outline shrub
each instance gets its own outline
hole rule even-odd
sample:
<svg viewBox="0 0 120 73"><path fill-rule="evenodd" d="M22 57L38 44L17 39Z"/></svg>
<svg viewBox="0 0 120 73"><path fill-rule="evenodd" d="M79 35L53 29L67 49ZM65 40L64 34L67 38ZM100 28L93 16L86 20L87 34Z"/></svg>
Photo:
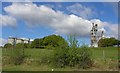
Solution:
<svg viewBox="0 0 120 73"><path fill-rule="evenodd" d="M4 48L13 48L13 45L9 43L8 43L4 45Z"/></svg>
<svg viewBox="0 0 120 73"><path fill-rule="evenodd" d="M15 47L16 48L21 48L19 49L24 48L29 48L30 45L26 43L17 43Z"/></svg>
<svg viewBox="0 0 120 73"><path fill-rule="evenodd" d="M77 49L76 48L72 49L72 48L68 50L68 59L67 57L68 65L71 67L73 67L77 65L79 61L78 57L79 58L77 51Z"/></svg>
<svg viewBox="0 0 120 73"><path fill-rule="evenodd" d="M71 48L75 48L79 47L79 44L77 39L76 34L71 34L66 38L68 39L69 47Z"/></svg>
<svg viewBox="0 0 120 73"><path fill-rule="evenodd" d="M2 64L3 66L9 64L13 63L12 62L10 57L4 56L2 58Z"/></svg>
<svg viewBox="0 0 120 73"><path fill-rule="evenodd" d="M44 49L53 49L55 48L49 45L44 47L46 48Z"/></svg>
<svg viewBox="0 0 120 73"><path fill-rule="evenodd" d="M69 49L59 49L55 50L54 58L55 64L57 67L63 67L68 66L73 67L77 66L79 68L83 68L83 69L91 67L93 62L91 58L91 53L88 49L80 48L73 48L75 49L71 48Z"/></svg>
<svg viewBox="0 0 120 73"><path fill-rule="evenodd" d="M65 67L67 64L68 53L67 55L68 51L68 49L63 49L59 48L55 50L54 51L54 61L53 61L55 65L55 66L60 67Z"/></svg>
<svg viewBox="0 0 120 73"><path fill-rule="evenodd" d="M21 47L20 49L16 48L17 49L12 49L12 53L10 55L11 59L13 64L18 65L22 64L24 60L25 57L24 52L24 51Z"/></svg>
<svg viewBox="0 0 120 73"><path fill-rule="evenodd" d="M83 43L80 48L88 48L88 45L84 43Z"/></svg>
<svg viewBox="0 0 120 73"><path fill-rule="evenodd" d="M25 56L19 55L21 56L12 57L13 61L13 62L15 65L19 65L23 63L24 57Z"/></svg>
<svg viewBox="0 0 120 73"><path fill-rule="evenodd" d="M91 58L91 54L90 50L85 48L81 48L79 54L78 53L79 57L78 55L79 60L78 64L79 62L79 67L84 69L87 68L91 67L93 63L92 59Z"/></svg>
<svg viewBox="0 0 120 73"><path fill-rule="evenodd" d="M49 55L42 55L42 57L40 59L40 64L47 64L47 65L51 63L52 61L53 56Z"/></svg>

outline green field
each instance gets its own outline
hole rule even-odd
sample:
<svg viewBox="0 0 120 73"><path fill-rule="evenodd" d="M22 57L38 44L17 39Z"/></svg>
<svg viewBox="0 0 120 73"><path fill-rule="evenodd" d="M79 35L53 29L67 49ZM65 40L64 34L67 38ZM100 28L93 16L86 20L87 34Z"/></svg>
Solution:
<svg viewBox="0 0 120 73"><path fill-rule="evenodd" d="M104 57L107 58L114 59L118 59L118 48L115 48L111 47L113 48L110 47L108 48L89 48L91 52L92 50L92 58L95 59L100 58L100 59ZM31 57L36 59L42 57L44 55L52 55L53 53L52 54L53 50L43 49L25 49L25 55L30 55ZM11 49L6 49L8 50L4 49L3 50L2 55L5 56L9 56L10 55Z"/></svg>
<svg viewBox="0 0 120 73"><path fill-rule="evenodd" d="M87 70L117 70L118 65L117 61L118 63L118 48L112 47L108 47L106 48L89 48L92 53L92 58L95 62L95 67L93 67L90 69ZM18 70L22 71L20 70L25 71L51 71L52 67L54 70L61 71L62 69L62 71L66 70L65 71L82 70L84 69L68 68L70 67L62 68L55 68L49 65L44 65L40 64L40 66L38 63L34 62L31 64L24 64L16 66L14 65L6 64L8 65L3 65L3 70L8 71L18 71ZM54 50L42 49L25 49L25 55L29 56L29 58L30 58L37 61L38 60L45 56L46 57L51 55L52 57L53 53ZM11 49L3 49L2 51L2 55L5 56L9 56L11 53L12 52ZM111 66L108 66L109 65Z"/></svg>

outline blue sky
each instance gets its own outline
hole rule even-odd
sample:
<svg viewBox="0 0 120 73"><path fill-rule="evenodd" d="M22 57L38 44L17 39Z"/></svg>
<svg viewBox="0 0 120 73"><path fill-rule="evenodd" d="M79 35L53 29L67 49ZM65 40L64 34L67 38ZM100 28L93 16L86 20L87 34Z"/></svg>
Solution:
<svg viewBox="0 0 120 73"><path fill-rule="evenodd" d="M5 40L3 42L8 39L8 36L19 37L30 38L34 39L37 38L41 38L48 35L54 34L58 34L66 38L67 35L72 34L77 34L79 41L82 45L82 43L90 44L90 38L89 31L91 28L91 24L92 22L97 23L99 27L97 28L100 30L104 30L105 32L105 36L108 37L117 37L118 33L117 28L118 22L117 3L113 2L114 3L104 2L43 2L23 3L19 3L3 2L2 5L2 9L1 13L2 19L2 26L1 25L2 29L2 38L0 38Z"/></svg>

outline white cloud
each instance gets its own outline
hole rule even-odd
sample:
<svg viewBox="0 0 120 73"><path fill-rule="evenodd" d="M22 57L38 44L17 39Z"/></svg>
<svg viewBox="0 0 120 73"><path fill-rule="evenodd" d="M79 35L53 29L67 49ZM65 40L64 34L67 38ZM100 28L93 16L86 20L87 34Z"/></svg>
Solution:
<svg viewBox="0 0 120 73"><path fill-rule="evenodd" d="M108 33L112 33L109 31L113 31L115 32L118 31L114 29L116 29L116 25L114 26L113 26L110 25L114 25L107 22L104 22L98 19L87 20L81 17L77 16L73 14L69 15L64 13L60 11L56 11L51 8L48 7L44 5L41 5L37 6L36 4L28 3L13 3L13 4L9 6L4 8L5 11L11 15L17 18L24 20L26 22L28 26L34 26L39 25L51 27L56 30L56 33L68 34L75 33L80 36L88 36L90 34L91 26L92 22L97 23L99 27L100 31L102 28L102 30L104 29L107 34ZM89 13L89 8L87 8L88 10L88 15ZM109 28L109 30L107 30L104 28ZM110 27L108 26L112 26L111 27ZM91 13L91 10L90 11Z"/></svg>
<svg viewBox="0 0 120 73"><path fill-rule="evenodd" d="M76 33L82 36L84 36L88 34L89 34L90 29L89 25L90 27L91 25L90 21L84 19L80 17L73 15L69 15L65 14L60 11L56 11L50 8L43 5L38 6L34 4L25 4L17 3L13 3L12 5L5 8L5 11L14 16L18 18L20 18L26 21L26 23L30 26L40 25L44 25L49 26L56 30L57 33L62 33L66 34L71 33ZM82 33L80 32L81 30L82 32Z"/></svg>
<svg viewBox="0 0 120 73"><path fill-rule="evenodd" d="M108 34L107 35L111 37L116 37L117 39L119 34L118 31L118 24L111 24L107 26L108 28Z"/></svg>
<svg viewBox="0 0 120 73"><path fill-rule="evenodd" d="M100 30L104 30L104 31L106 35L106 36L113 37L119 38L118 37L118 24L113 24L106 22L101 21L98 19L94 19L90 21L93 22L97 24L99 24L99 28Z"/></svg>
<svg viewBox="0 0 120 73"><path fill-rule="evenodd" d="M0 38L0 46L4 46L7 42L7 40L2 38Z"/></svg>
<svg viewBox="0 0 120 73"><path fill-rule="evenodd" d="M94 13L93 9L89 7L83 6L83 5L79 3L76 3L72 5L67 7L67 10L76 15L78 15L82 17L83 18L89 18L97 13Z"/></svg>
<svg viewBox="0 0 120 73"><path fill-rule="evenodd" d="M0 14L0 26L16 26L16 22L17 23L15 18L11 17L12 16L4 15Z"/></svg>

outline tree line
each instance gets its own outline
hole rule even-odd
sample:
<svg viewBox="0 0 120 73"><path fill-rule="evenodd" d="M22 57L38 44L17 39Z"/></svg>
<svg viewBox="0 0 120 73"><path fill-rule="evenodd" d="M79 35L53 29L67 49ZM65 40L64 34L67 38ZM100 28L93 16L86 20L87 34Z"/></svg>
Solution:
<svg viewBox="0 0 120 73"><path fill-rule="evenodd" d="M75 35L69 35L68 37L68 41L67 41L62 37L58 35L48 35L50 36L46 36L42 38L38 38L34 39L35 40L30 43L31 44L23 43L19 43L14 46L12 44L8 43L4 45L4 48L14 48L12 47L17 48L36 48L40 49L38 48L43 49L52 49L60 47L60 48L71 47L75 47L79 46L78 42ZM113 37L109 38L103 38L98 41L98 46L101 47L106 47L115 46L119 46L120 42L120 40L118 40Z"/></svg>
<svg viewBox="0 0 120 73"><path fill-rule="evenodd" d="M119 46L120 44L120 40L118 40L113 37L109 38L103 38L99 40L98 45L100 47L108 47L113 46L111 47L115 46Z"/></svg>
<svg viewBox="0 0 120 73"><path fill-rule="evenodd" d="M38 38L34 39L35 40L30 43L31 44L23 43L19 43L14 46L12 44L8 43L4 45L4 48L13 48L11 47L20 48L39 48L44 49L45 48L50 49L58 47L62 47L60 48L65 47L69 46L68 45L67 41L62 37L58 35L48 35L50 36L46 36L42 38Z"/></svg>

